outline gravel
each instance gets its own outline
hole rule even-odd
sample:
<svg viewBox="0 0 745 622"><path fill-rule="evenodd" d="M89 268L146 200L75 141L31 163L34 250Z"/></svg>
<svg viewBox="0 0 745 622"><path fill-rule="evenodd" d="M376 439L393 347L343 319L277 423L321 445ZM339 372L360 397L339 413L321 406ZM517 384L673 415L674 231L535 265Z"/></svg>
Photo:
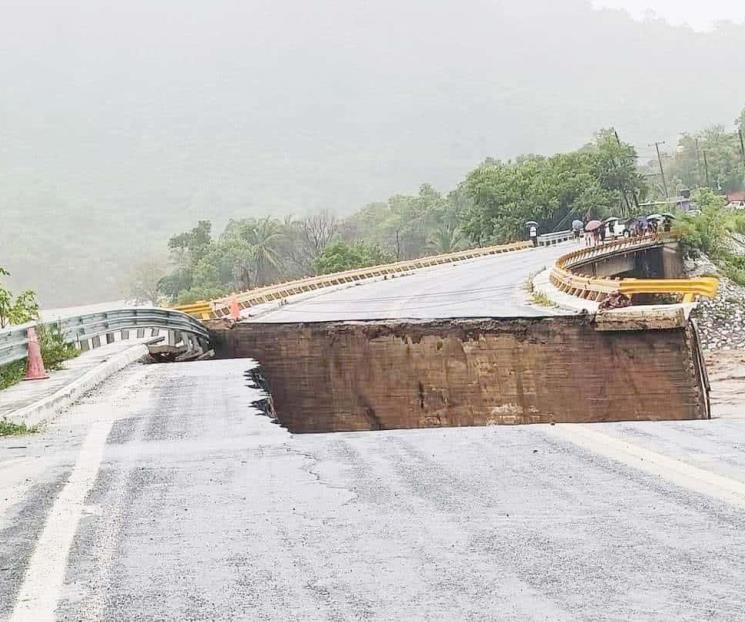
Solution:
<svg viewBox="0 0 745 622"><path fill-rule="evenodd" d="M698 276L706 274L716 274L720 279L719 293L715 299L703 299L691 315L698 322L703 350L708 351L724 351L745 349L745 287L738 285L722 274L708 258L702 257L686 265L689 276Z"/></svg>

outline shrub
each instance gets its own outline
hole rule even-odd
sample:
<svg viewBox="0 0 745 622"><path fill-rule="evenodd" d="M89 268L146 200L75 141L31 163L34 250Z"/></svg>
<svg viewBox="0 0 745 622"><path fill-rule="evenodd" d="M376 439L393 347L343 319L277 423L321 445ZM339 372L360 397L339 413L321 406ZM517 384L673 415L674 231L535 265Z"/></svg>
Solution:
<svg viewBox="0 0 745 622"><path fill-rule="evenodd" d="M79 353L74 345L65 341L61 332L60 326L56 324L49 325L40 325L37 329L37 333L41 349L43 361L46 368L53 371L59 369L64 361L76 357Z"/></svg>

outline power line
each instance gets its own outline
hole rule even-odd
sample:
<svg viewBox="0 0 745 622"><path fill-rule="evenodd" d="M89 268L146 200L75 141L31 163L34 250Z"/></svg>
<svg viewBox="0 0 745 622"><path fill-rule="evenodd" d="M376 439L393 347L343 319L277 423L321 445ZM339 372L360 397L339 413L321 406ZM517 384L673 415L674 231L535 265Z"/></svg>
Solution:
<svg viewBox="0 0 745 622"><path fill-rule="evenodd" d="M664 172L659 146L666 143L663 141L653 142L653 144L656 150L657 157L659 165L661 178L666 199L669 199L669 194ZM648 146L652 146L651 144Z"/></svg>

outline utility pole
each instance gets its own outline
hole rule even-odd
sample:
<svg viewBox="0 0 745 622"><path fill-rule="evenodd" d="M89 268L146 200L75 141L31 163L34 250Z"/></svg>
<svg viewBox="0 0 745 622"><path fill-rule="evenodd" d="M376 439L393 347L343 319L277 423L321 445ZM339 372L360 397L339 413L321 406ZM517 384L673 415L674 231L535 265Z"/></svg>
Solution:
<svg viewBox="0 0 745 622"><path fill-rule="evenodd" d="M708 164L707 153L705 149L701 152L703 153L703 157L705 170L705 176L706 184L707 188L711 188L709 174L709 169Z"/></svg>
<svg viewBox="0 0 745 622"><path fill-rule="evenodd" d="M626 216L630 215L630 205L627 194L625 182L621 178L621 189L626 210L625 214ZM613 130L619 149L622 145L619 136L616 130L614 128ZM612 163L617 172L620 169L614 157L611 157Z"/></svg>
<svg viewBox="0 0 745 622"><path fill-rule="evenodd" d="M661 178L666 199L669 199L669 194L665 177L664 170L661 158L661 155L659 147L661 144L665 144L665 141L660 141L654 143L656 150L660 170Z"/></svg>
<svg viewBox="0 0 745 622"><path fill-rule="evenodd" d="M744 167L745 165L745 142L743 137L743 133L742 129L738 129L739 141L740 139L741 157L743 165Z"/></svg>

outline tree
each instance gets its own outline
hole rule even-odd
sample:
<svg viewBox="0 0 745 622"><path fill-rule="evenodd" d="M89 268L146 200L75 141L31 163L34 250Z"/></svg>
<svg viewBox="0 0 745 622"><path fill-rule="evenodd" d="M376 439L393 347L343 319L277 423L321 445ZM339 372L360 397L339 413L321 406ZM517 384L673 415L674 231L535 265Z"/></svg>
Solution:
<svg viewBox="0 0 745 622"><path fill-rule="evenodd" d="M726 238L728 229L728 219L725 210L725 200L709 188L698 190L693 197L693 201L700 208L701 213L695 216L685 215L676 220L673 231L679 237L682 249L686 255L694 256L701 251L713 259L717 259L726 254Z"/></svg>
<svg viewBox="0 0 745 622"><path fill-rule="evenodd" d="M338 241L326 247L316 261L315 266L317 274L327 274L393 262L393 257L383 251L376 245L363 242L357 242L353 244L348 244L342 241Z"/></svg>
<svg viewBox="0 0 745 622"><path fill-rule="evenodd" d="M157 305L161 296L161 282L167 273L165 262L160 259L152 258L140 262L133 267L127 277L124 286L124 292L126 297L132 300L137 304L149 304Z"/></svg>
<svg viewBox="0 0 745 622"><path fill-rule="evenodd" d="M212 242L211 231L212 226L210 221L201 220L192 230L171 237L168 244L169 248L178 260L186 260L192 265L199 261L209 249Z"/></svg>
<svg viewBox="0 0 745 622"><path fill-rule="evenodd" d="M282 272L282 258L280 253L281 245L286 235L281 222L271 217L257 219L247 219L229 222L222 237L221 241L240 241L248 251L253 269L253 286L260 286L265 284ZM249 259L245 255L243 259Z"/></svg>
<svg viewBox="0 0 745 622"><path fill-rule="evenodd" d="M15 296L7 289L0 285L0 329L9 325L22 324L39 318L39 306L34 292L30 290L26 290ZM0 266L0 276L11 276L8 272Z"/></svg>
<svg viewBox="0 0 745 622"><path fill-rule="evenodd" d="M309 251L310 256L315 259L332 240L336 236L338 229L338 219L333 213L327 210L324 210L308 216L300 221L298 226L302 234L302 240L304 244Z"/></svg>
<svg viewBox="0 0 745 622"><path fill-rule="evenodd" d="M468 204L468 199L463 191L456 191L444 197L429 184L422 184L417 195L395 195L384 202L372 203L345 220L340 227L341 237L348 242L363 240L375 245L389 253L397 260L419 257L431 250L436 232L444 227L455 231L459 224L461 213Z"/></svg>
<svg viewBox="0 0 745 622"><path fill-rule="evenodd" d="M460 249L463 241L463 234L459 227L453 223L443 223L432 233L429 242L431 248L438 254L450 253Z"/></svg>
<svg viewBox="0 0 745 622"><path fill-rule="evenodd" d="M663 155L663 166L674 187L691 189L699 187L708 187L720 193L732 192L745 189L745 170L738 131L728 131L724 126L718 125L693 134L682 134L674 152ZM656 161L648 165L648 170L653 170L657 165ZM742 118L737 123L741 128Z"/></svg>
<svg viewBox="0 0 745 622"><path fill-rule="evenodd" d="M572 219L601 218L616 212L628 211L633 203L645 194L646 188L643 177L636 169L636 153L632 147L619 141L612 130L604 130L596 135L595 140L580 150L548 157L528 155L506 162L488 160L468 175L463 186L472 203L464 211L462 229L470 240L480 245L485 242L499 243L524 237L527 220L537 220L542 231L552 231L569 227Z"/></svg>

